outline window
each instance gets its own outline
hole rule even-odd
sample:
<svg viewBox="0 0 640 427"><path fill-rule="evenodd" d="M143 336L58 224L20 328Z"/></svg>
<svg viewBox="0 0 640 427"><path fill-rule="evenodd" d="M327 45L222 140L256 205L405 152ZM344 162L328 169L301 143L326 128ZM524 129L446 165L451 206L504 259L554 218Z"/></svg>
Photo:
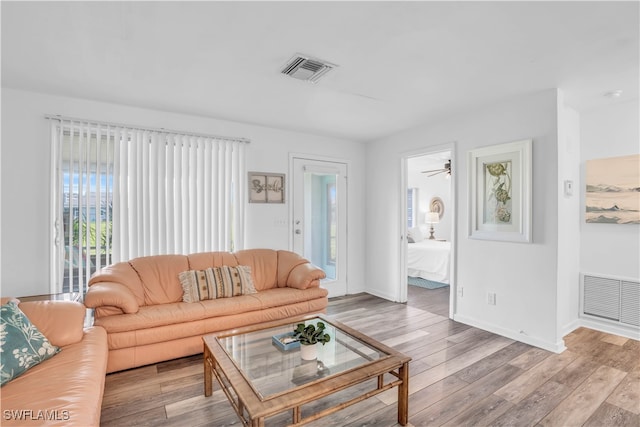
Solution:
<svg viewBox="0 0 640 427"><path fill-rule="evenodd" d="M194 135L188 135L71 120L51 118L53 156L52 199L54 248L52 252L52 292L73 291L83 293L91 274L106 265L140 256L222 250L227 251L242 249L244 240L244 141Z"/></svg>
<svg viewBox="0 0 640 427"><path fill-rule="evenodd" d="M417 220L418 212L418 188L409 188L407 191L407 228L412 228L418 226L418 218Z"/></svg>
<svg viewBox="0 0 640 427"><path fill-rule="evenodd" d="M112 175L102 174L98 177L95 170L82 173L67 171L63 173L63 202L62 222L64 231L65 253L64 280L62 286L62 292L78 291L78 286L72 286L83 282L100 267L111 263L112 219ZM103 192L97 191L96 181L102 181ZM82 198L89 202L82 204Z"/></svg>
<svg viewBox="0 0 640 427"><path fill-rule="evenodd" d="M335 177L333 177L333 181L326 184L327 194L327 212L326 219L327 225L326 227L327 231L327 252L326 256L328 265L329 264L335 265L337 254L337 201Z"/></svg>

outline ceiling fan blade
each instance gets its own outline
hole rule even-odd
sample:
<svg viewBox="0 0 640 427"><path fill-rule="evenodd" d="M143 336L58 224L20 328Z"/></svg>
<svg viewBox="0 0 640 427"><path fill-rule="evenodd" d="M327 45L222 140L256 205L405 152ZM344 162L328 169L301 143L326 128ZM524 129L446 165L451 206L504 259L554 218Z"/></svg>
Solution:
<svg viewBox="0 0 640 427"><path fill-rule="evenodd" d="M446 169L439 169L431 170L421 171L421 173L431 173L435 172L439 173L449 170L445 168Z"/></svg>
<svg viewBox="0 0 640 427"><path fill-rule="evenodd" d="M429 177L437 175L441 173L445 173L451 174L451 160L450 160L444 164L444 168L440 169L431 170L421 171L421 173L429 173L431 174L426 176Z"/></svg>

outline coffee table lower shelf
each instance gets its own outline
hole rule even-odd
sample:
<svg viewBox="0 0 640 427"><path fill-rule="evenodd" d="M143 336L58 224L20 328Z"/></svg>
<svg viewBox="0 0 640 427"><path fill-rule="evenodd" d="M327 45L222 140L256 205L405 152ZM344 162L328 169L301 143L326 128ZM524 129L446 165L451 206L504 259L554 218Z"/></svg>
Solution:
<svg viewBox="0 0 640 427"><path fill-rule="evenodd" d="M205 396L211 396L213 392L213 378L217 381L240 419L245 426L260 427L265 426L265 419L291 410L291 426L303 425L363 401L398 386L398 424L407 425L408 419L409 357L402 354L344 325L323 316L305 316L292 320L297 321L318 318L355 337L368 345L385 352L385 357L344 372L271 396L264 397L258 394L219 342L218 337L241 335L243 330L235 330L227 334L223 333L204 337L204 388ZM375 378L377 382L373 389L343 402L339 402L330 407L306 417L302 417L302 406ZM385 383L385 373L394 377ZM284 322L272 322L271 326L280 326ZM245 329L250 332L259 329L254 327ZM266 329L270 325L264 325L260 328Z"/></svg>

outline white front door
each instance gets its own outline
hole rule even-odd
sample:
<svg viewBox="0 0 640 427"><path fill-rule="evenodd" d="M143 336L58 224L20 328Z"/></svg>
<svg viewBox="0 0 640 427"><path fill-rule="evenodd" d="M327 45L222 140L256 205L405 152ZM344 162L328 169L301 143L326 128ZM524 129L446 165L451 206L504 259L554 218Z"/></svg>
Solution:
<svg viewBox="0 0 640 427"><path fill-rule="evenodd" d="M326 272L327 277L321 284L329 290L329 297L346 295L347 291L347 183L347 164L343 163L292 157L292 194L293 218L291 243L293 251L301 255Z"/></svg>

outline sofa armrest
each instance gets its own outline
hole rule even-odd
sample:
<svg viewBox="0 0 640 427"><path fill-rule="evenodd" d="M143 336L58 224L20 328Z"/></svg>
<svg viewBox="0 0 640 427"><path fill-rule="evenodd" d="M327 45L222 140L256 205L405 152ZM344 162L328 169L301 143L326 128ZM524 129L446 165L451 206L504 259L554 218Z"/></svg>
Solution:
<svg viewBox="0 0 640 427"><path fill-rule="evenodd" d="M322 270L309 263L305 263L297 266L292 269L287 279L287 287L299 289L305 289L313 287L320 287L320 280L326 277L326 273Z"/></svg>
<svg viewBox="0 0 640 427"><path fill-rule="evenodd" d="M96 308L106 306L119 308L125 313L131 314L138 312L139 306L134 295L129 288L119 283L111 282L99 282L90 286L84 298L84 304L90 308Z"/></svg>
<svg viewBox="0 0 640 427"><path fill-rule="evenodd" d="M84 320L86 313L86 309L81 303L69 301L28 301L19 304L19 308L44 336L54 345L61 347L76 343L81 341L83 337Z"/></svg>

